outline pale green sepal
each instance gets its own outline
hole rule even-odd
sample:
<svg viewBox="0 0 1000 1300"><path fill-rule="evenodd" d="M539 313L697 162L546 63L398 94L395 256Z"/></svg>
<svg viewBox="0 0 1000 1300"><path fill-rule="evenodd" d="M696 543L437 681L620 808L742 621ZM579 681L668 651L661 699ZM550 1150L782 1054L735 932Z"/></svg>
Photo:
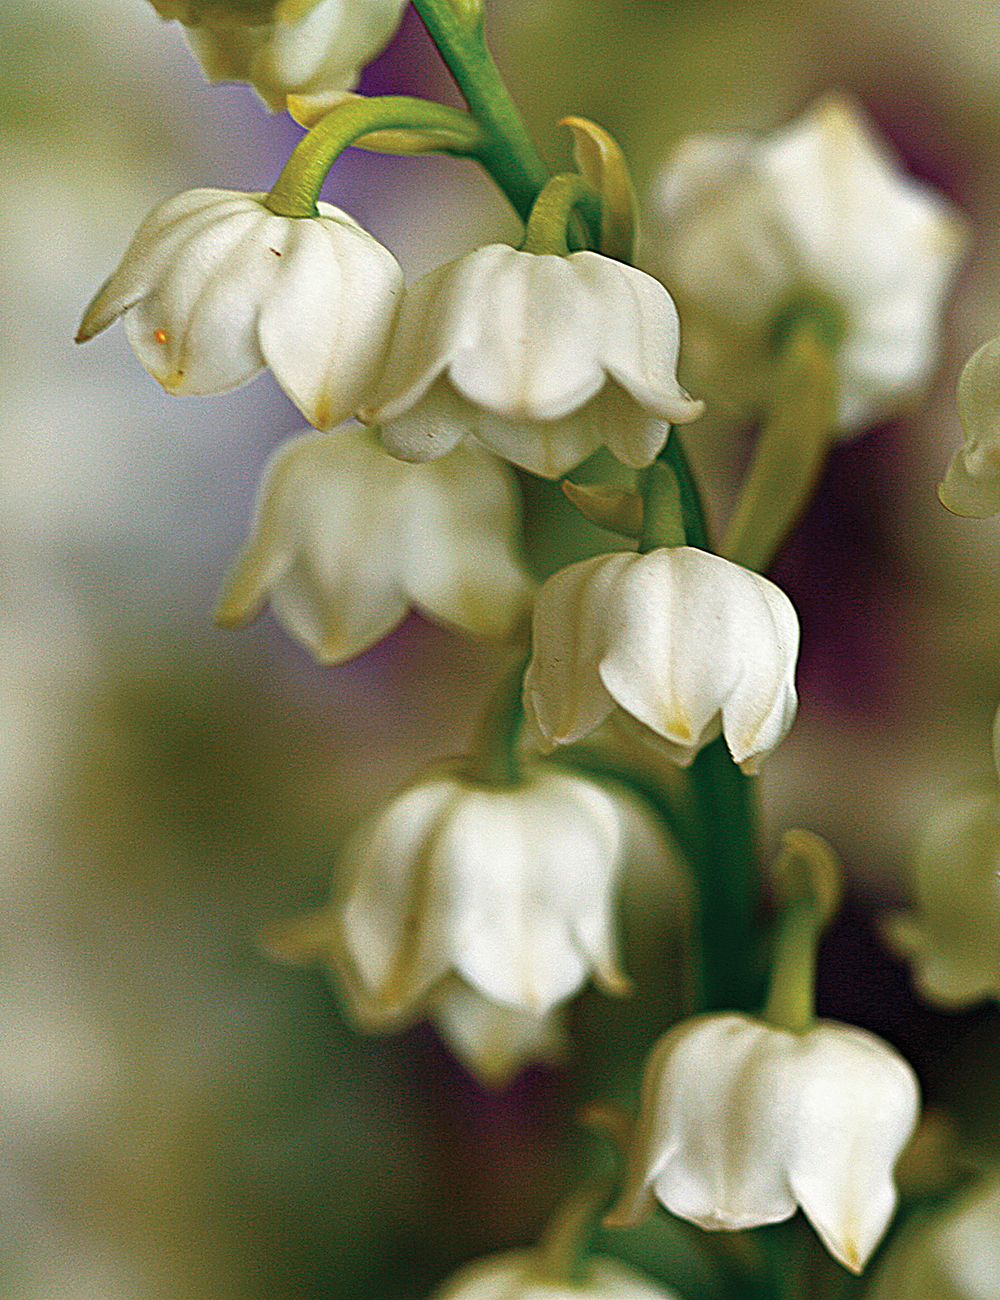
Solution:
<svg viewBox="0 0 1000 1300"><path fill-rule="evenodd" d="M979 347L964 365L957 384L957 405L965 442L954 456L938 489L939 500L951 513L968 518L984 518L1000 513L1000 335Z"/></svg>
<svg viewBox="0 0 1000 1300"><path fill-rule="evenodd" d="M834 356L819 323L806 314L788 331L777 364L769 412L720 553L748 569L764 572L812 497L835 434L838 388Z"/></svg>
<svg viewBox="0 0 1000 1300"><path fill-rule="evenodd" d="M585 518L601 527L638 540L643 528L643 501L640 494L607 484L579 484L564 478L561 483L562 491L570 502Z"/></svg>
<svg viewBox="0 0 1000 1300"><path fill-rule="evenodd" d="M612 136L594 122L572 114L561 120L560 124L568 127L572 133L574 160L581 174L602 198L601 232L599 250L602 254L630 264L634 261L637 233L637 198L624 154Z"/></svg>

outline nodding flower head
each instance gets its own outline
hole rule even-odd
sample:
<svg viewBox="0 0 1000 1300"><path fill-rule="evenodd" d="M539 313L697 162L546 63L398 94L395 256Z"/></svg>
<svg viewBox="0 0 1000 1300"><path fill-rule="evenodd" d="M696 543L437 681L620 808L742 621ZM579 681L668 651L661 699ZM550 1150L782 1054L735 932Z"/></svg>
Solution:
<svg viewBox="0 0 1000 1300"><path fill-rule="evenodd" d="M674 374L681 340L676 310L667 290L648 274L594 252L580 252L565 256L518 251L503 244L481 248L427 275L409 289L375 399L360 417L379 426L388 449L405 460L427 460L443 454L467 434L474 435L500 456L541 476L557 478L604 444L626 465L648 466L665 443L669 424L696 420L704 408L681 389Z"/></svg>
<svg viewBox="0 0 1000 1300"><path fill-rule="evenodd" d="M203 188L182 193L158 205L140 226L121 263L95 297L83 317L77 341L89 340L123 314L129 339L142 364L168 391L178 394L224 393L248 381L266 366L311 423L323 429L346 418L368 396L377 378L402 294L402 272L392 255L343 211L321 202L316 217L278 217L265 206L266 195Z"/></svg>

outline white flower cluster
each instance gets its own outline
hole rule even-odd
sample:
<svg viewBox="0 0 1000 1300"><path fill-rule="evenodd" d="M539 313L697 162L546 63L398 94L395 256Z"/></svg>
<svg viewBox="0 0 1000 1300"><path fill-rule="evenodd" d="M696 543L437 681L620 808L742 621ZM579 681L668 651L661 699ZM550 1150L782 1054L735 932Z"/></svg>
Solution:
<svg viewBox="0 0 1000 1300"><path fill-rule="evenodd" d="M794 721L798 620L789 599L770 581L705 550L682 544L599 555L555 572L537 591L517 552L517 495L511 466L558 479L603 446L633 470L651 466L676 425L697 419L703 408L676 379L682 331L673 298L652 276L596 252L536 253L494 244L469 253L405 289L396 259L345 213L321 203L315 216L276 216L263 195L196 189L157 206L84 316L79 337L94 336L121 314L140 361L172 393L222 393L268 368L315 428L278 450L263 479L253 534L222 595L220 621L243 622L268 600L287 629L323 663L339 663L385 637L411 607L473 635L510 637L534 603L532 656L523 681L523 713L542 750L571 745L615 719L681 767L720 735L744 772L755 773ZM390 802L346 843L332 905L273 942L278 952L326 958L362 1023L395 1025L429 1014L483 1079L504 1080L531 1056L561 1049L558 1008L591 977L609 993L626 991L616 943L615 898L629 855L628 796L554 763L525 761L511 781L495 780L460 762L431 771ZM836 351L840 432L856 432L925 383L937 354L937 316L962 243L958 221L940 199L902 175L849 105L829 100L772 141L698 141L682 149L661 188L671 230L662 255L683 305L762 374L784 313L830 306L844 330ZM836 1258L860 1271L894 1211L893 1166L915 1123L919 1095L911 1070L887 1045L858 1030L822 1022L800 1034L724 1013L683 1022L663 1039L651 1059L630 1184L616 1217L627 1222L657 1196L672 1211L705 1227L737 1229L787 1219L800 1205ZM339 91L399 18L399 0L369 6L365 48L319 49L308 32L333 32L348 3L284 4L257 25L201 19L190 32L212 75L249 77L268 101ZM514 1255L482 1266L445 1294L556 1299L566 1293L651 1300L664 1294L617 1266L593 1262L586 1287L543 1286Z"/></svg>

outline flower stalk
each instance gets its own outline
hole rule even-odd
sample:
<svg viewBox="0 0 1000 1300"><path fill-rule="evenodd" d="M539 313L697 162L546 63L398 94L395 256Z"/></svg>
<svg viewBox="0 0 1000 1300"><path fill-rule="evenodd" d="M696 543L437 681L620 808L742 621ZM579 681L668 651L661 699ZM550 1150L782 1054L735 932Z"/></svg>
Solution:
<svg viewBox="0 0 1000 1300"><path fill-rule="evenodd" d="M414 0L414 6L466 101L473 116L484 132L485 141L477 156L525 222L528 218L535 199L549 178L549 172L529 135L486 45L481 9L467 4L457 5L448 0Z"/></svg>
<svg viewBox="0 0 1000 1300"><path fill-rule="evenodd" d="M758 572L766 570L811 499L820 478L836 430L838 395L835 355L836 346L822 320L806 309L791 325L780 344L769 411L721 549L726 558Z"/></svg>
<svg viewBox="0 0 1000 1300"><path fill-rule="evenodd" d="M535 1253L535 1272L544 1279L556 1283L567 1283L578 1279L583 1256L597 1217L603 1212L615 1188L615 1181L610 1177L587 1179L559 1203L539 1239Z"/></svg>
<svg viewBox="0 0 1000 1300"><path fill-rule="evenodd" d="M701 994L705 1009L751 1009L759 1003L760 991L757 956L759 933L755 917L757 906L756 857L752 781L733 760L721 736L701 750L689 769L689 781L699 809L700 834L696 841L695 861L700 897ZM708 550L708 531L700 493L677 430L673 427L663 450L649 472L644 489L644 519L640 550L687 544Z"/></svg>
<svg viewBox="0 0 1000 1300"><path fill-rule="evenodd" d="M520 740L524 718L523 697L523 680L529 656L518 655L511 667L503 674L492 690L481 713L468 751L466 771L469 778L493 786L516 785L521 775Z"/></svg>
<svg viewBox="0 0 1000 1300"><path fill-rule="evenodd" d="M762 1018L773 1027L801 1034L815 1025L815 988L816 966L820 936L838 910L842 892L839 863L829 845L819 837L801 830L791 830L783 836L782 848L772 872L783 907L776 934L768 996Z"/></svg>
<svg viewBox="0 0 1000 1300"><path fill-rule="evenodd" d="M288 217L311 217L316 215L319 193L331 166L347 147L373 132L401 130L426 136L428 149L460 156L478 156L485 143L484 135L469 115L458 109L419 98L404 96L384 96L368 98L358 96L341 103L322 118L295 147L265 201L267 208L276 215Z"/></svg>

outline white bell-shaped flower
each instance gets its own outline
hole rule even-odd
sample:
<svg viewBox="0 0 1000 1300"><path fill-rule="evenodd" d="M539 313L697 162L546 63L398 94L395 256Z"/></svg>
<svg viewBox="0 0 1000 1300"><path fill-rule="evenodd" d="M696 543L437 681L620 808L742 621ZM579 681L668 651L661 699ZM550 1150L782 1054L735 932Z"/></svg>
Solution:
<svg viewBox="0 0 1000 1300"><path fill-rule="evenodd" d="M168 391L179 394L220 393L244 384L266 366L310 422L321 429L347 418L371 390L377 378L403 290L403 275L394 257L346 213L320 202L316 218L278 217L265 206L266 195L203 188L182 193L158 205L142 223L120 265L87 307L77 341L90 339L124 313L127 335L141 363Z"/></svg>
<svg viewBox="0 0 1000 1300"><path fill-rule="evenodd" d="M993 1178L979 1183L928 1222L900 1235L890 1248L876 1275L871 1288L865 1292L865 1300L997 1300L1000 1295L1000 1180Z"/></svg>
<svg viewBox="0 0 1000 1300"><path fill-rule="evenodd" d="M797 705L794 677L799 637L798 620L791 602L773 583L716 555L690 547L662 548L643 555L627 552L594 557L556 572L538 591L533 619L533 656L525 678L525 714L545 746L573 743L591 732L618 709L656 737L678 764L688 765L701 747L722 732L734 759L747 772L755 772L762 758L780 742L792 723Z"/></svg>
<svg viewBox="0 0 1000 1300"><path fill-rule="evenodd" d="M478 637L507 636L526 615L535 587L517 555L518 491L509 467L472 443L429 465L407 465L389 456L367 430L348 424L325 434L306 433L283 444L273 455L262 479L253 533L222 594L216 618L227 626L252 618L266 599L291 635L323 663L340 663L382 639L415 607L430 618Z"/></svg>
<svg viewBox="0 0 1000 1300"><path fill-rule="evenodd" d="M677 1300L677 1296L622 1262L606 1256L588 1256L581 1269L580 1276L572 1281L550 1278L540 1269L535 1251L514 1251L488 1257L470 1264L459 1270L436 1294L433 1300Z"/></svg>
<svg viewBox="0 0 1000 1300"><path fill-rule="evenodd" d="M825 304L842 320L843 337L836 354L841 436L858 433L908 400L930 379L939 355L942 307L966 246L964 220L941 195L907 175L853 103L832 94L821 99L798 122L763 139L740 134L695 137L681 144L659 179L657 195L662 228L654 253L659 271L677 298L685 328L685 356L692 380L743 406L766 404L774 334L782 319L806 302Z"/></svg>
<svg viewBox="0 0 1000 1300"><path fill-rule="evenodd" d="M567 1057L569 1044L562 1008L556 1008L540 1015L489 998L460 979L448 979L428 996L427 1017L451 1051L480 1083L489 1088L504 1088L528 1066L538 1062L559 1063Z"/></svg>
<svg viewBox="0 0 1000 1300"><path fill-rule="evenodd" d="M884 928L891 947L909 960L915 980L922 994L932 1003L949 1008L967 1007L990 997L1000 1000L1000 798L995 790L963 792L936 810L928 821L915 851L912 883L915 911L888 918Z"/></svg>
<svg viewBox="0 0 1000 1300"><path fill-rule="evenodd" d="M859 1273L890 1221L897 1200L892 1169L918 1121L919 1089L911 1067L886 1043L859 1028L823 1021L801 1034L775 1028L745 1015L721 1012L684 1021L666 1034L655 1047L647 1063L639 1121L623 1197L608 1221L623 1227L650 1212L657 1198L672 1212L707 1229L739 1230L785 1220L800 1206L831 1253L848 1268Z"/></svg>
<svg viewBox="0 0 1000 1300"><path fill-rule="evenodd" d="M200 0L152 0L163 18L181 20L189 42L210 81L243 81L251 83L262 100L274 111L286 107L286 96L295 95L310 117L333 105L356 84L361 69L385 47L399 24L405 0L261 0L257 5L205 3Z"/></svg>
<svg viewBox="0 0 1000 1300"><path fill-rule="evenodd" d="M616 797L588 779L553 768L537 767L510 786L490 786L467 777L459 768L432 773L399 795L352 838L340 857L346 885L338 911L343 947L371 1001L393 1014L418 1003L431 988L454 971L489 999L539 1015L578 991L590 972L607 991L621 993L629 987L618 966L615 936L615 895L625 849Z"/></svg>
<svg viewBox="0 0 1000 1300"><path fill-rule="evenodd" d="M965 364L957 385L957 402L964 438L963 445L953 458L938 491L939 498L948 510L963 517L984 518L1000 512L1000 335L980 347Z"/></svg>
<svg viewBox="0 0 1000 1300"><path fill-rule="evenodd" d="M367 423L379 424L388 449L405 460L424 461L444 454L470 433L507 460L544 477L557 478L605 444L625 465L648 466L666 441L667 422L684 423L697 418L704 408L681 389L675 375L680 338L676 308L662 284L640 271L591 251L562 256L519 251L503 244L482 247L427 275L408 290L374 403L360 414Z"/></svg>

